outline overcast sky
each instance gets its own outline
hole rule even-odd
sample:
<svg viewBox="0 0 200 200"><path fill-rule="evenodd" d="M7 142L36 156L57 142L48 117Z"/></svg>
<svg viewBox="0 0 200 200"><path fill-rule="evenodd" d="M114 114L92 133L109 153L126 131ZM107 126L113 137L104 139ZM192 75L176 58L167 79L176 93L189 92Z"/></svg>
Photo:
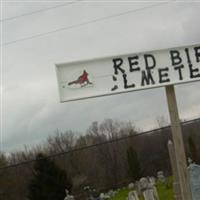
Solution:
<svg viewBox="0 0 200 200"><path fill-rule="evenodd" d="M162 5L160 1L79 1L67 5L65 1L8 1L2 1L1 26L2 43L7 43L62 28L81 24L93 20L134 10L128 14L56 32L39 37L2 46L2 58L1 73L3 77L2 94L3 99L1 110L3 126L1 128L2 140L1 149L5 152L23 148L24 145L32 145L41 143L49 135L55 134L56 129L63 131L71 129L83 133L93 121L101 122L106 118L129 120L142 130L147 130L157 127L156 119L159 115L168 118L168 113L164 88L161 88L99 98L61 104L59 100L55 68L55 63L60 63L91 58L152 50L200 43L200 28L199 24L200 14L200 1L170 1ZM176 91L181 119L191 119L200 117L200 82L176 86ZM149 7L158 3L159 6ZM45 11L46 8L53 8Z"/></svg>

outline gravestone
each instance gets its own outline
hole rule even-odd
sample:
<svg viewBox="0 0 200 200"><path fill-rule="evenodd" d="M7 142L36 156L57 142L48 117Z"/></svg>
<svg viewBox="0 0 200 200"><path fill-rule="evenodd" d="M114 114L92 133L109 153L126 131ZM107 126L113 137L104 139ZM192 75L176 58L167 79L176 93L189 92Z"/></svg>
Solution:
<svg viewBox="0 0 200 200"><path fill-rule="evenodd" d="M113 197L116 195L116 192L112 190L109 190L107 194L109 196L112 198Z"/></svg>
<svg viewBox="0 0 200 200"><path fill-rule="evenodd" d="M163 171L158 171L157 173L157 177L158 181L160 181L162 183L166 183L166 177L164 175Z"/></svg>
<svg viewBox="0 0 200 200"><path fill-rule="evenodd" d="M69 192L66 188L65 193L66 191L66 198L65 196L64 200L74 200L74 196L73 195L69 195Z"/></svg>
<svg viewBox="0 0 200 200"><path fill-rule="evenodd" d="M131 190L128 194L128 196L127 200L139 200L139 198L137 193L134 189L132 192Z"/></svg>
<svg viewBox="0 0 200 200"><path fill-rule="evenodd" d="M89 186L85 186L84 189L86 192L88 197L87 200L99 200L100 197L99 196L98 191L97 193L96 189L92 188Z"/></svg>
<svg viewBox="0 0 200 200"><path fill-rule="evenodd" d="M141 190L141 186L139 181L136 181L135 183L135 187L137 192L139 195L139 196L142 195Z"/></svg>
<svg viewBox="0 0 200 200"><path fill-rule="evenodd" d="M99 197L100 200L106 200L110 199L110 196L106 194L102 193L101 193Z"/></svg>
<svg viewBox="0 0 200 200"><path fill-rule="evenodd" d="M159 200L157 193L157 191L155 187L151 182L149 182L148 178L142 178L140 179L141 191L143 195L144 199L145 200ZM156 190L156 192L154 191Z"/></svg>
<svg viewBox="0 0 200 200"><path fill-rule="evenodd" d="M134 187L134 183L129 183L128 188L130 190L132 190Z"/></svg>
<svg viewBox="0 0 200 200"><path fill-rule="evenodd" d="M200 166L194 163L190 163L189 167L188 168L190 180L190 184L192 193L192 199L195 200L200 200Z"/></svg>
<svg viewBox="0 0 200 200"><path fill-rule="evenodd" d="M154 186L156 182L156 178L152 176L152 177L149 178L149 182L153 184Z"/></svg>
<svg viewBox="0 0 200 200"><path fill-rule="evenodd" d="M153 193L153 189L149 187L149 184L148 179L143 177L143 178L140 179L141 190L144 198L146 200L155 200Z"/></svg>
<svg viewBox="0 0 200 200"><path fill-rule="evenodd" d="M150 177L149 180L150 187L152 187L154 192L154 195L157 200L159 200L159 197L156 186L155 187L156 181L157 180L153 177Z"/></svg>

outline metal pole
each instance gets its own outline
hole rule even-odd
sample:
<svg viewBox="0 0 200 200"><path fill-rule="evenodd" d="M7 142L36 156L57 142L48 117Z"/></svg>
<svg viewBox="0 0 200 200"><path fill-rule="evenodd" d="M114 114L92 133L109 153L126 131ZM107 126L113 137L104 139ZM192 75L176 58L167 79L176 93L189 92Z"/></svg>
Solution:
<svg viewBox="0 0 200 200"><path fill-rule="evenodd" d="M174 87L173 85L169 86L165 86L168 105L168 106L171 122L172 136L174 144L175 153L177 166L178 173L180 185L181 193L182 200L192 200L191 190L190 187L189 182L189 178L186 161L186 157L184 149L184 145L181 127L179 117L176 99Z"/></svg>
<svg viewBox="0 0 200 200"><path fill-rule="evenodd" d="M182 200L181 196L181 192L178 173L176 162L176 160L174 146L171 140L169 140L168 143L168 148L170 159L172 169L173 177L173 183L174 199L177 200Z"/></svg>

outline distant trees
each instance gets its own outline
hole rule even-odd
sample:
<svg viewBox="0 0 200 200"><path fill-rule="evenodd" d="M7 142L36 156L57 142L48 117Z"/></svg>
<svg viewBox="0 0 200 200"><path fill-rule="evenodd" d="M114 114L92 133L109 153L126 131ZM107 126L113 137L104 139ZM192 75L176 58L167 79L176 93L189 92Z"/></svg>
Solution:
<svg viewBox="0 0 200 200"><path fill-rule="evenodd" d="M68 131L63 132L65 133L60 132L57 130L55 134L53 136L49 136L47 139L46 144L45 143L43 151L48 154L53 154L57 153L71 150L74 147L76 139L75 137L76 133L70 130Z"/></svg>
<svg viewBox="0 0 200 200"><path fill-rule="evenodd" d="M63 200L65 196L65 189L68 189L70 192L72 188L72 183L70 178L69 178L64 170L62 170L56 166L54 162L48 159L42 154L38 154L37 159L35 163L34 168L33 178L30 183L29 188L28 199L31 200Z"/></svg>
<svg viewBox="0 0 200 200"><path fill-rule="evenodd" d="M141 168L137 153L132 147L129 147L127 150L127 159L129 170L130 175L133 180L139 180L137 179L141 178L142 174Z"/></svg>
<svg viewBox="0 0 200 200"><path fill-rule="evenodd" d="M5 155L1 153L0 154L0 167L5 167L3 166L7 165L7 161Z"/></svg>
<svg viewBox="0 0 200 200"><path fill-rule="evenodd" d="M93 122L86 131L82 134L72 131L59 132L59 131L47 138L46 142L33 148L27 147L22 151L10 153L5 156L0 157L0 167L4 167L0 170L1 181L0 179L0 187L4 196L0 195L0 198L8 200L26 200L28 195L30 200L51 200L52 196L59 194L61 195L53 199L64 199L64 189L68 187L69 191L73 182L73 188L72 193L77 195L81 193L84 186L89 185L94 187L100 191L104 191L108 189L121 187L128 184L131 180L136 180L143 176L155 176L158 170L164 171L166 175L170 174L170 168L169 157L167 149L167 145L168 138L171 138L171 132L169 127L143 134L140 133L131 122L123 122L110 119L106 119L101 122ZM195 162L197 156L199 160L200 144L200 139L199 135L200 125L200 120L183 125L184 142L187 143L186 148L188 154ZM166 122L164 118L158 117L159 127L164 127ZM50 159L45 158L44 155L55 155ZM5 167L2 166L15 164L13 167ZM42 152L42 159L37 155ZM47 196L38 196L43 194L43 190ZM85 200L82 196L76 199ZM38 160L30 163L29 160L34 160ZM71 179L65 174L70 174ZM188 139L190 135L192 139ZM65 182L66 178L69 181ZM23 162L23 164L17 164Z"/></svg>

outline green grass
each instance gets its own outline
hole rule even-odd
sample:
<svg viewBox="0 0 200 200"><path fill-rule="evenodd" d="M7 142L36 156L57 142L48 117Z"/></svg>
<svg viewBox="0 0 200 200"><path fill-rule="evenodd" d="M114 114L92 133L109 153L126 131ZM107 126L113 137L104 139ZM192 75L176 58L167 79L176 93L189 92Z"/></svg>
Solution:
<svg viewBox="0 0 200 200"><path fill-rule="evenodd" d="M167 180L167 185L163 185L162 183L157 183L156 186L159 196L160 200L174 200L173 196L172 181L172 177L169 177ZM128 195L129 191L128 189L121 189L117 194L116 196L111 199L112 200L126 200ZM141 198L140 196L140 200L143 200L142 196Z"/></svg>
<svg viewBox="0 0 200 200"><path fill-rule="evenodd" d="M129 190L127 189L121 189L117 194L116 196L111 199L112 200L126 200L126 199L128 195Z"/></svg>
<svg viewBox="0 0 200 200"><path fill-rule="evenodd" d="M111 198L111 200L126 200L128 196L128 194L130 190L126 189L121 189L117 194L115 197ZM144 200L141 196L140 200Z"/></svg>
<svg viewBox="0 0 200 200"><path fill-rule="evenodd" d="M160 183L158 183L156 184L156 188L157 188L160 199L161 200L174 200L173 196L172 181L173 183L172 177L169 177L167 180L167 186Z"/></svg>

